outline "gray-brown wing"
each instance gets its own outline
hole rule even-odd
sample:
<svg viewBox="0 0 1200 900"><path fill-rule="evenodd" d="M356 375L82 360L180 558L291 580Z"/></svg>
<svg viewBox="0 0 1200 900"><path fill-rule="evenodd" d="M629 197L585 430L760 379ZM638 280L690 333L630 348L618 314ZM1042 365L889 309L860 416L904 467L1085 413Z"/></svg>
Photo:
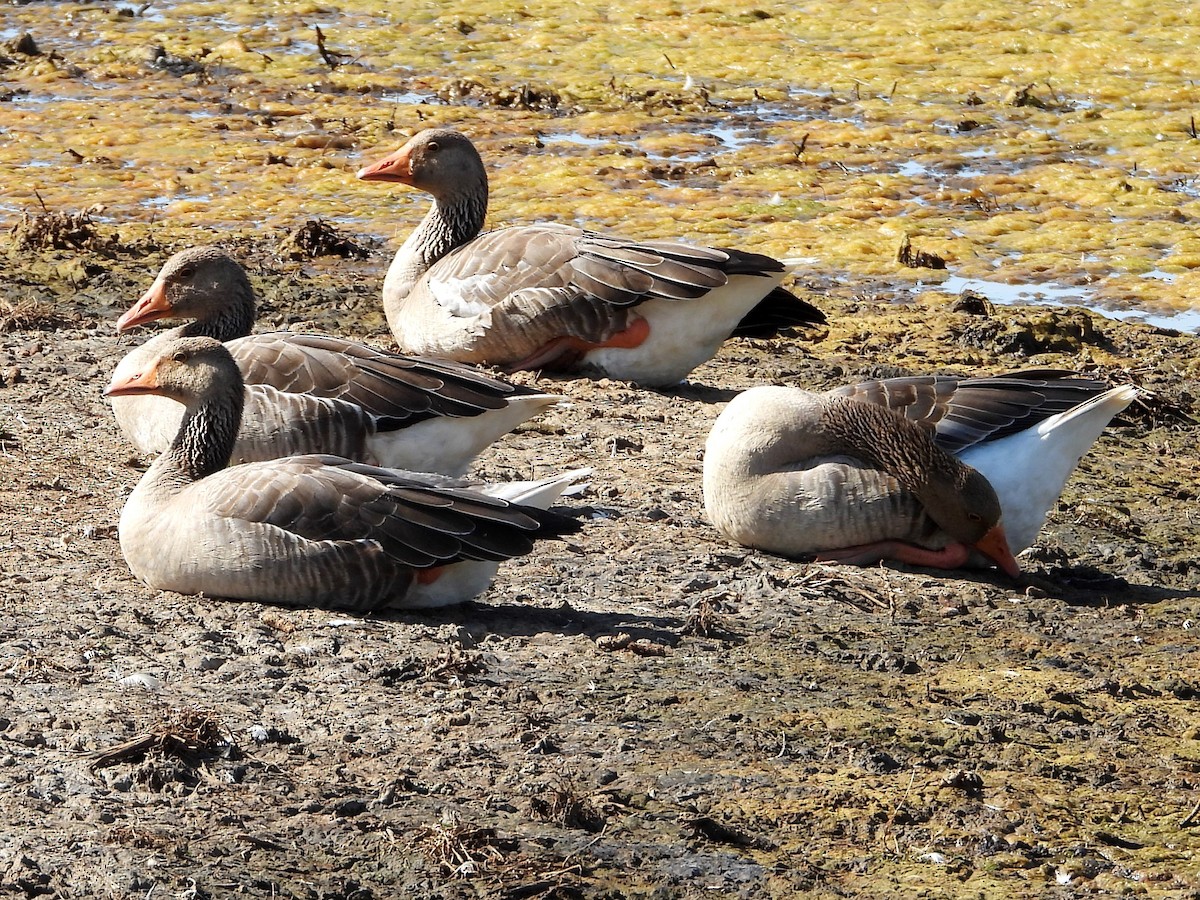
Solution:
<svg viewBox="0 0 1200 900"><path fill-rule="evenodd" d="M464 560L502 560L529 553L535 536L564 533L578 526L574 521L556 513L534 509L458 487L445 478L381 469L331 456L311 455L244 465L222 471L202 480L204 500L214 514L252 524L272 526L312 541L373 541L396 563L421 568Z"/></svg>
<svg viewBox="0 0 1200 900"><path fill-rule="evenodd" d="M592 232L584 232L576 242L577 256L573 262L572 282L583 290L618 306L632 305L652 297L671 300L698 299L728 281L727 269L731 255L725 251L664 241L630 242ZM781 264L776 263L776 271L782 271Z"/></svg>
<svg viewBox="0 0 1200 900"><path fill-rule="evenodd" d="M532 391L462 364L383 352L365 345L333 337L282 332L249 336L226 344L249 384L265 384L285 392L304 393L356 403L376 416L385 416L410 423L437 416L471 416L504 407L509 398Z"/></svg>
<svg viewBox="0 0 1200 900"><path fill-rule="evenodd" d="M914 376L872 380L835 389L829 394L885 406L934 431L936 444L950 452L957 452L975 444L998 439L1031 427L1108 389L1108 385L1101 380L1072 377L1073 373L1061 370L1028 370L995 377L967 378L955 376Z"/></svg>
<svg viewBox="0 0 1200 900"><path fill-rule="evenodd" d="M564 225L544 224L508 227L485 233L439 261L428 271L427 284L432 296L455 316L477 316L521 291L572 289L614 306L629 306L651 298L682 300L697 298L726 283L730 275L765 275L783 272L783 264L771 257L744 251L710 248L664 240L634 241Z"/></svg>
<svg viewBox="0 0 1200 900"><path fill-rule="evenodd" d="M427 271L424 283L432 298L453 316L468 318L483 315L512 296L526 290L562 291L571 287L572 261L576 255L575 242L582 231L566 226L541 225L508 227L485 233L441 259Z"/></svg>

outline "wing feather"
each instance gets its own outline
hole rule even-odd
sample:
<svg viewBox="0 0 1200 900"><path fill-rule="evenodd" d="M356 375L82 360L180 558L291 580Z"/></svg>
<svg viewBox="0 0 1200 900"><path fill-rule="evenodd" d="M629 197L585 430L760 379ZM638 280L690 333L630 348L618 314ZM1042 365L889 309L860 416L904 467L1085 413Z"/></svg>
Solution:
<svg viewBox="0 0 1200 900"><path fill-rule="evenodd" d="M264 384L289 393L301 393L355 403L375 415L414 422L437 416L471 416L504 407L510 397L532 392L468 366L447 361L420 358L386 352L339 338L282 332L248 336L228 344L248 384Z"/></svg>
<svg viewBox="0 0 1200 900"><path fill-rule="evenodd" d="M1060 370L1030 370L1000 376L969 378L954 376L915 376L872 380L835 389L830 394L885 406L934 431L937 445L953 453L979 443L995 440L1029 428L1108 389L1108 384L1097 379L1081 378Z"/></svg>
<svg viewBox="0 0 1200 900"><path fill-rule="evenodd" d="M378 545L387 556L403 565L424 567L464 560L501 560L528 552L536 535L572 531L576 523L557 514L518 504L453 485L450 479L383 469L324 455L309 455L249 464L224 470L203 480L204 494L211 513L255 526L279 529L309 541L369 542Z"/></svg>

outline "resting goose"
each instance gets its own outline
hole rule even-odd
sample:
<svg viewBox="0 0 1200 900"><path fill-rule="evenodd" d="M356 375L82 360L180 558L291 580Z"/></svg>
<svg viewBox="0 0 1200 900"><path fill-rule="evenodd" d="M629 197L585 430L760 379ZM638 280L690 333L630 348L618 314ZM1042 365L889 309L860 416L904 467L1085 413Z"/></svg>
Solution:
<svg viewBox="0 0 1200 900"><path fill-rule="evenodd" d="M871 381L838 389L833 393L886 405L935 430L935 442L983 474L999 495L1004 513L1004 528L1015 554L1032 545L1077 464L1111 421L1137 397L1137 390L1129 385L1111 388L1102 380L1071 377L1061 370L1034 370L1002 376L967 378L952 376L917 376Z"/></svg>
<svg viewBox="0 0 1200 900"><path fill-rule="evenodd" d="M756 387L734 398L718 418L707 441L704 469L704 492L707 515L717 529L738 542L785 555L866 563L889 558L927 566L948 568L992 562L1014 576L1019 570L1011 554L1030 546L1073 469L1110 420L1133 400L1137 392L1128 386L1109 389L1100 381L1064 378L1057 372L1031 372L993 378L924 376L867 382L820 394L789 387ZM970 541L970 533L951 528L964 512L1002 523L1006 547L1000 552ZM975 473L989 488L963 489L963 471ZM990 511L989 491L1000 505Z"/></svg>
<svg viewBox="0 0 1200 900"><path fill-rule="evenodd" d="M787 271L783 262L754 252L698 247L667 240L634 241L560 224L514 225L480 235L488 206L488 175L471 140L452 130L430 129L419 132L396 152L356 173L359 179L402 183L433 195L433 207L397 253L387 273L382 294L387 321L402 351L515 370L534 369L578 371L656 386L673 385L712 356L730 335L768 336L787 326L825 321L821 312L778 286Z"/></svg>
<svg viewBox="0 0 1200 900"><path fill-rule="evenodd" d="M136 371L179 336L207 336L226 342L247 383L243 424L232 453L234 463L312 452L329 452L388 467L459 475L486 446L525 420L559 401L559 397L536 393L468 367L443 360L425 360L388 353L339 338L282 332L250 335L255 316L255 295L244 269L223 250L205 247L180 251L166 262L151 287L118 321L119 332L166 317L195 320L159 334L127 355L117 368L118 375ZM158 394L112 398L117 423L139 451L158 454L169 446L183 417L183 405Z"/></svg>
<svg viewBox="0 0 1200 900"><path fill-rule="evenodd" d="M467 601L486 589L502 560L529 553L536 538L570 532L578 527L575 521L545 509L586 469L538 482L489 486L477 491L441 476L378 468L331 455L303 455L225 468L236 436L244 395L239 369L224 345L210 338L181 338L167 345L141 368L115 377L105 392L108 396L166 395L186 406L180 429L171 445L149 468L128 499L119 520L119 543L133 573L152 587L188 594L362 611L433 607Z"/></svg>

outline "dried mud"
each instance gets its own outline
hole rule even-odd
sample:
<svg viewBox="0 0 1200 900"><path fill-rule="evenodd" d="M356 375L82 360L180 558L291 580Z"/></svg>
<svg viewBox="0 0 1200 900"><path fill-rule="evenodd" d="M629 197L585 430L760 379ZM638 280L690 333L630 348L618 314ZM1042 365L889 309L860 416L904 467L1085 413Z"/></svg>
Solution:
<svg viewBox="0 0 1200 900"><path fill-rule="evenodd" d="M1111 322L1082 311L978 305L886 284L851 289L814 278L799 283L829 314L830 326L774 342L734 341L678 389L655 393L620 383L526 377L572 401L498 443L475 468L481 478L510 480L586 464L596 468L589 492L571 503L586 520L582 533L505 565L482 601L430 614L360 617L155 593L129 576L114 535L120 505L145 465L120 438L99 392L116 360L143 336L117 338L112 324L173 247L118 249L102 234L100 250L10 248L0 268L0 782L0 894L33 897L539 898L877 896L1087 896L1118 892L1180 898L1200 895L1200 683L1194 625L1200 618L1197 336ZM1114 426L1084 461L1014 584L994 572L961 577L909 569L803 565L727 544L704 522L700 496L701 448L710 423L734 391L765 380L821 386L896 371L994 371L1062 364L1145 386L1153 395ZM261 326L325 329L389 345L375 299L385 257L294 259L284 234L234 244L265 300Z"/></svg>

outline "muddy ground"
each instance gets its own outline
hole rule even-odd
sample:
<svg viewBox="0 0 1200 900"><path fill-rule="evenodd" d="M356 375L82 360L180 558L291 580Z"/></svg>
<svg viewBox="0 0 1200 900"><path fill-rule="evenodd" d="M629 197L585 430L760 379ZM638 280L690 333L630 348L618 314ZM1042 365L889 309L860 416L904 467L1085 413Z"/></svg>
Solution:
<svg viewBox="0 0 1200 900"><path fill-rule="evenodd" d="M0 269L0 894L31 897L536 898L878 896L1200 896L1200 562L1197 337L1104 320L1081 311L981 306L878 284L799 283L828 312L831 325L775 342L734 341L676 391L653 392L614 382L527 378L572 400L489 450L475 470L484 479L511 479L591 464L591 490L570 503L586 521L582 533L506 565L482 601L435 613L360 617L158 593L133 580L114 534L120 506L146 464L120 438L100 392L113 364L143 336L117 339L112 325L174 246L23 250L11 240ZM1083 463L1014 583L993 572L956 577L912 569L804 565L727 544L706 525L700 500L701 446L711 422L736 390L767 380L820 386L896 371L994 372L1034 365L1062 365L1144 385L1154 396L1115 425ZM386 255L291 261L267 238L234 246L264 296L263 327L299 326L389 343L375 300Z"/></svg>

